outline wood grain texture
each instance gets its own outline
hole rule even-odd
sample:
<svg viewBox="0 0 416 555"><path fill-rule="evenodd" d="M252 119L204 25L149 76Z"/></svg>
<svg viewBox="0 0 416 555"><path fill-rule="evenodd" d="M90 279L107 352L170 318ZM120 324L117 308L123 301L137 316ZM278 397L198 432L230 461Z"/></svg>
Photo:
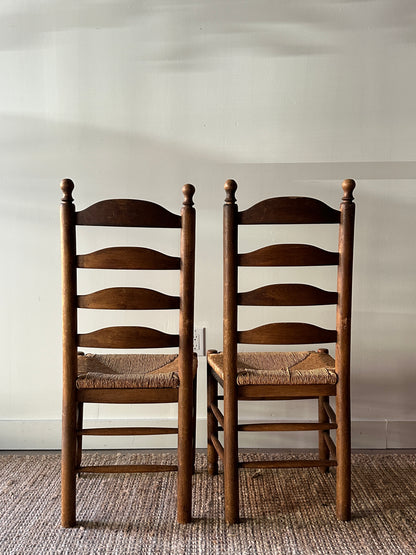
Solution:
<svg viewBox="0 0 416 555"><path fill-rule="evenodd" d="M181 220L180 216L172 213L159 205L149 201L130 199L111 199L98 202L81 211L76 213L76 225L101 226L166 228L181 228Z"/></svg>
<svg viewBox="0 0 416 555"><path fill-rule="evenodd" d="M168 334L151 328L138 326L115 326L100 329L95 331L78 335L78 345L84 347L120 349L151 348L174 347L179 346L179 335Z"/></svg>
<svg viewBox="0 0 416 555"><path fill-rule="evenodd" d="M147 310L172 309L178 309L180 305L180 297L176 296L170 296L157 291L144 288L124 287L114 287L105 289L91 293L78 296L78 307L90 309L105 309L128 310L143 309Z"/></svg>
<svg viewBox="0 0 416 555"><path fill-rule="evenodd" d="M257 461L243 462L239 463L239 468L309 468L325 466L337 466L337 460L324 460L326 461L315 460L311 460L301 460L279 461Z"/></svg>
<svg viewBox="0 0 416 555"><path fill-rule="evenodd" d="M148 435L156 435L173 434L177 434L178 430L177 428L160 427L117 427L107 428L101 427L103 428L84 429L79 432L79 435L100 436L125 436Z"/></svg>
<svg viewBox="0 0 416 555"><path fill-rule="evenodd" d="M237 301L238 305L263 306L309 306L318 305L337 304L338 295L337 292L326 291L311 285L303 284L272 284L250 291L239 293L237 297Z"/></svg>
<svg viewBox="0 0 416 555"><path fill-rule="evenodd" d="M154 250L142 247L110 247L86 254L78 255L76 259L78 268L103 269L167 270L171 269L176 270L180 269L180 258L170 256Z"/></svg>
<svg viewBox="0 0 416 555"><path fill-rule="evenodd" d="M326 204L319 200L307 197L277 197L266 199L239 213L238 218L239 225L254 224L312 224L339 223L340 219L340 213Z"/></svg>
<svg viewBox="0 0 416 555"><path fill-rule="evenodd" d="M122 404L139 403L153 404L156 403L176 403L178 400L178 388L138 389L130 389L124 388L122 389L79 389L77 395L79 400L83 402L98 403Z"/></svg>
<svg viewBox="0 0 416 555"><path fill-rule="evenodd" d="M239 331L237 335L237 343L252 344L287 345L327 343L336 342L337 338L337 334L336 330L328 330L311 324L303 323L293 323L276 323L266 324L249 330Z"/></svg>
<svg viewBox="0 0 416 555"><path fill-rule="evenodd" d="M177 471L178 467L175 465L129 465L123 465L119 465L85 466L81 466L76 470L81 473L122 473L165 472Z"/></svg>
<svg viewBox="0 0 416 555"><path fill-rule="evenodd" d="M297 244L278 244L267 246L248 253L242 253L238 255L238 266L277 267L308 266L337 265L339 260L339 254L336 252L329 252L313 245Z"/></svg>

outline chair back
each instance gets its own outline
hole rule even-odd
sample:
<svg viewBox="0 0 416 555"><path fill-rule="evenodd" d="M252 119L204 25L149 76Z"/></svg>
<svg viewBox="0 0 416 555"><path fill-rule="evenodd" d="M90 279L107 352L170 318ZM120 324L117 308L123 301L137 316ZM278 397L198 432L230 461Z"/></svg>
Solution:
<svg viewBox="0 0 416 555"><path fill-rule="evenodd" d="M344 180L343 185L344 194L339 211L318 200L306 197L278 197L264 200L243 211L238 210L235 195L237 187L236 181L230 180L225 183L226 196L224 208L224 368L225 380L230 384L235 384L237 367L236 361L238 344L284 345L317 344L335 343L336 370L341 384L349 379L351 318L352 265L353 256L354 206L352 192L356 183L352 180ZM333 224L338 234L338 248L336 252L331 252L314 245L286 243L268 245L250 252L239 252L239 229L243 226L253 226L262 224L292 225L297 224ZM250 291L240 291L238 272L241 267L296 267L303 266L338 266L337 283L333 291L328 291L309 284L291 283L269 284ZM309 323L299 322L275 322L248 329L240 330L238 323L238 306L311 306L336 304L336 324L333 329L326 329Z"/></svg>
<svg viewBox="0 0 416 555"><path fill-rule="evenodd" d="M171 213L162 206L145 200L125 199L113 199L100 201L80 211L75 210L72 195L74 183L66 178L61 184L63 194L61 210L62 242L63 308L64 331L63 335L64 367L64 387L73 388L76 380L78 347L106 349L139 349L179 347L179 368L180 380L191 383L193 340L195 230L195 211L193 207L194 186L188 184L183 187L184 201L180 215ZM88 253L78 253L77 248L77 230L83 226L139 228L166 228L180 231L180 248L176 257L146 247L136 246L112 246ZM77 271L84 270L177 270L180 274L178 295L174 296L148 288L115 286L79 295L77 284ZM78 311L83 309L105 310L141 310L148 311L166 309L179 309L178 333L172 334L151 327L137 326L108 326L85 333L78 333Z"/></svg>

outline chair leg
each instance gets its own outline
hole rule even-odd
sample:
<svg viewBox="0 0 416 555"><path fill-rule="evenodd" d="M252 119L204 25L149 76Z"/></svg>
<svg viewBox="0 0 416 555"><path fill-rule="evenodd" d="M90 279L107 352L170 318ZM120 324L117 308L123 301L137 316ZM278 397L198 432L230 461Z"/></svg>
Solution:
<svg viewBox="0 0 416 555"><path fill-rule="evenodd" d="M218 423L211 410L211 405L218 406L218 382L212 377L211 369L208 362L207 367L208 370L207 375L207 442L208 473L211 475L218 475L218 455L213 445L211 437L218 439Z"/></svg>
<svg viewBox="0 0 416 555"><path fill-rule="evenodd" d="M224 397L224 482L225 504L225 519L227 524L235 524L239 522L239 479L238 456L238 413L237 392L235 386L231 388L231 392L227 390L227 385L225 382Z"/></svg>
<svg viewBox="0 0 416 555"><path fill-rule="evenodd" d="M185 388L183 383L179 389L178 416L178 475L177 498L177 521L182 524L191 522L192 518L192 480L193 458L193 415L192 410L193 386L191 382L190 387Z"/></svg>
<svg viewBox="0 0 416 555"><path fill-rule="evenodd" d="M329 460L329 449L325 440L324 435L324 431L320 430L319 433L319 456L320 460ZM329 418L326 411L324 407L324 402L329 402L329 397L325 396L326 397L318 397L318 411L319 423L325 423L329 422ZM328 473L330 466L323 466L325 467L320 467L320 471L323 473Z"/></svg>
<svg viewBox="0 0 416 555"><path fill-rule="evenodd" d="M77 435L76 448L76 470L81 466L82 454L82 435ZM83 403L78 403L77 408L77 432L81 432L83 425ZM79 471L78 474L79 477Z"/></svg>
<svg viewBox="0 0 416 555"><path fill-rule="evenodd" d="M193 392L192 415L192 474L195 474L195 462L196 442L196 421L197 417L196 410L196 405L197 385L197 381L196 376L193 380Z"/></svg>
<svg viewBox="0 0 416 555"><path fill-rule="evenodd" d="M338 426L336 434L337 463L336 474L337 478L336 491L336 513L339 520L347 521L351 519L351 460L350 413L349 404L341 401L337 404L337 422Z"/></svg>
<svg viewBox="0 0 416 555"><path fill-rule="evenodd" d="M61 467L61 525L66 528L75 526L76 522L76 467L77 445L76 422L76 406L69 406L63 412Z"/></svg>

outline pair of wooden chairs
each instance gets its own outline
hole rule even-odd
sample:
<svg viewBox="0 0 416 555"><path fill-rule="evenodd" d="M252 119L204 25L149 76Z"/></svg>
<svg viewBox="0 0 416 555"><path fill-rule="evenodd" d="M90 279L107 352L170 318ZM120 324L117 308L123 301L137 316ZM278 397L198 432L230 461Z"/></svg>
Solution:
<svg viewBox="0 0 416 555"><path fill-rule="evenodd" d="M320 201L305 197L279 197L265 200L244 211L238 211L235 195L237 184L231 180L225 184L226 196L224 208L224 307L223 352L208 351L208 470L211 475L218 473L218 457L223 461L226 523L237 523L239 516L239 468L319 467L323 472L335 465L337 473L337 517L342 520L350 519L350 393L349 386L353 233L354 225L353 180L343 181L344 196L338 211ZM76 213L72 198L73 182L67 179L61 183L63 194L61 213L63 297L63 412L62 459L62 526L70 527L76 524L76 475L85 472L125 472L178 471L177 518L181 524L192 520L192 477L195 453L195 402L197 359L193 351L195 232L194 186L183 186L184 199L181 215L172 214L162 207L147 201L118 199L102 201ZM87 435L144 435L178 433L178 466L147 465L94 467L82 465L82 436ZM180 235L180 256L173 256L142 247L112 246L87 254L77 254L76 235L83 226L104 226L176 228ZM178 428L109 428L87 429L83 426L83 403L178 403ZM238 432L287 431L316 430L319 435L319 458L293 461L238 461ZM241 227L264 224L335 224L339 235L337 252L332 252L310 245L291 243L274 244L249 252L240 252L238 232ZM180 275L179 296L173 296L145 288L117 286L79 295L76 276L82 269L178 270ZM78 332L78 311L83 309L126 310L179 309L179 334L172 334L140 326L113 326L86 333ZM322 290L314 285L297 283L267 284L250 291L239 291L239 274L240 267L259 267L261 276L266 267L337 266L337 286L335 291ZM295 307L333 304L336 308L336 328L330 330L306 323L291 322L267 324L248 330L239 330L238 307L252 306ZM239 423L238 401L289 400L315 398L318 402L318 422ZM86 354L78 352L78 348L125 349L179 347L178 354ZM322 345L315 351L285 351L237 352L238 344L283 345ZM335 343L334 359L330 356L326 346ZM336 397L336 411L330 406L330 397ZM336 443L330 436L330 430L336 430ZM223 387L223 395L218 395L218 386ZM223 443L218 434L224 431Z"/></svg>

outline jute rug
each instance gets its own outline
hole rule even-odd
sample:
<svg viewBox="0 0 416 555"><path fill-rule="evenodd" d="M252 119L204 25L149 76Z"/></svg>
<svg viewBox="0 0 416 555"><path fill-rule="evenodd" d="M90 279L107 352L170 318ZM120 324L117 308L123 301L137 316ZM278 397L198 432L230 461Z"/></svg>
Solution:
<svg viewBox="0 0 416 555"><path fill-rule="evenodd" d="M360 554L416 554L416 454L354 454L353 459L353 520L347 523L337 521L334 514L334 476L322 476L317 469L246 470L241 472L241 493L242 523L227 527L223 521L223 502L222 475L210 477L206 474L206 457L198 454L194 488L194 523L187 525L178 525L175 520L176 473L125 475L85 475L78 481L78 528L63 530L60 526L60 460L58 454L44 455L0 455L0 553L5 554L201 554ZM127 452L122 454L86 453L89 464L115 461L141 462L174 461L176 455L163 453L144 454ZM249 453L244 456L249 459L253 456ZM286 458L293 455L275 455Z"/></svg>

